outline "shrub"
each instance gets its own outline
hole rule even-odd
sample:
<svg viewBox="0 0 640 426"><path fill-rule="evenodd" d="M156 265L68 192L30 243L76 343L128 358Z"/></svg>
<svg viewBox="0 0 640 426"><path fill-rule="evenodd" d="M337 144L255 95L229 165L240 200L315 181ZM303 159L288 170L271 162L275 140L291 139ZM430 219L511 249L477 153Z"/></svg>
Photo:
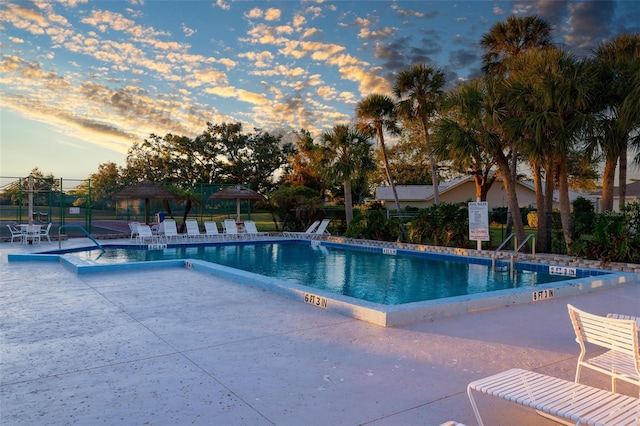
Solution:
<svg viewBox="0 0 640 426"><path fill-rule="evenodd" d="M422 244L429 244L451 246L466 246L467 242L468 222L468 207L467 203L441 203L419 211L418 215L412 220L409 234L409 238L411 242Z"/></svg>

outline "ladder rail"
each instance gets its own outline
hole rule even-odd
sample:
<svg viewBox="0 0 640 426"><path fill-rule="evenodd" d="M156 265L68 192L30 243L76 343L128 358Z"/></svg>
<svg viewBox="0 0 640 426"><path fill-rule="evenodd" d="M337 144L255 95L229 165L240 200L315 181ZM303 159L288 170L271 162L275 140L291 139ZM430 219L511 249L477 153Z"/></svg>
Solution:
<svg viewBox="0 0 640 426"><path fill-rule="evenodd" d="M80 229L96 246L104 252L106 252L106 249L101 245L89 234L85 228L79 225L63 225L58 228L58 235L59 249L61 249L61 241L62 243L61 234L61 230L63 229L67 229L71 228Z"/></svg>

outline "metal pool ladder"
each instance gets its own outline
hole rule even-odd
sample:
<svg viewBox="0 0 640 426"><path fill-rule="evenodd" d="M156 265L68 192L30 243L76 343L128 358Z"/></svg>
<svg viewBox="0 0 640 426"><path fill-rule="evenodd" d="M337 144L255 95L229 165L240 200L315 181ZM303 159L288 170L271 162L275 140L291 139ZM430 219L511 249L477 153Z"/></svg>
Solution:
<svg viewBox="0 0 640 426"><path fill-rule="evenodd" d="M87 231L85 228L79 225L63 225L58 228L58 235L59 249L61 249L61 231L62 229L73 228L79 229L92 241L93 241L96 246L104 252L106 252L106 251L103 246L98 243Z"/></svg>
<svg viewBox="0 0 640 426"><path fill-rule="evenodd" d="M510 268L512 275L515 270L515 256L522 248L526 244L528 240L532 239L532 259L535 259L535 234L529 234L520 245L517 245L517 238L515 233L512 233L506 238L494 252L492 256L492 270L495 271L496 265L496 256L498 252L504 247L511 238L514 238L514 247L517 246L512 253L510 257Z"/></svg>

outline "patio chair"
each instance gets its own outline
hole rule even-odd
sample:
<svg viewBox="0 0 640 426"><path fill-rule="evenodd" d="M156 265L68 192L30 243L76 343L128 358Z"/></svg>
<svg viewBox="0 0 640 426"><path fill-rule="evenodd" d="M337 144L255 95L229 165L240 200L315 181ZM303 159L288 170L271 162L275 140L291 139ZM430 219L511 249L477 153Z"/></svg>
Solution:
<svg viewBox="0 0 640 426"><path fill-rule="evenodd" d="M608 313L606 318L620 319L631 320L636 321L638 327L640 330L640 317L625 315L613 313Z"/></svg>
<svg viewBox="0 0 640 426"><path fill-rule="evenodd" d="M316 220L303 232L295 232L289 231L283 232L283 236L293 238L299 238L310 237L312 234L316 229L320 223L320 220Z"/></svg>
<svg viewBox="0 0 640 426"><path fill-rule="evenodd" d="M330 219L324 219L320 224L316 230L316 231L311 233L311 239L319 239L324 236L327 235L332 235L325 229L327 229L329 222L330 224Z"/></svg>
<svg viewBox="0 0 640 426"><path fill-rule="evenodd" d="M11 243L13 243L15 238L19 238L21 242L24 241L24 237L27 233L22 231L24 230L14 227L10 225L5 225L9 228L11 235Z"/></svg>
<svg viewBox="0 0 640 426"><path fill-rule="evenodd" d="M42 225L27 225L26 230L23 241L27 242L31 241L32 243L36 242L39 244L41 241L41 231Z"/></svg>
<svg viewBox="0 0 640 426"><path fill-rule="evenodd" d="M259 232L257 229L255 222L251 220L247 220L244 222L246 234L246 237L250 239L253 238L257 238L265 236L267 236L270 234L267 232Z"/></svg>
<svg viewBox="0 0 640 426"><path fill-rule="evenodd" d="M174 219L166 219L160 224L159 235L167 241L167 244L173 237L177 243L179 240L184 238L184 236L178 233L176 223Z"/></svg>
<svg viewBox="0 0 640 426"><path fill-rule="evenodd" d="M220 239L223 235L219 233L217 225L215 221L206 221L204 222L205 230L205 235L207 239L212 240Z"/></svg>
<svg viewBox="0 0 640 426"><path fill-rule="evenodd" d="M225 230L224 236L226 240L228 240L237 239L239 235L236 223L234 219L226 219L223 221L223 225Z"/></svg>
<svg viewBox="0 0 640 426"><path fill-rule="evenodd" d="M128 224L131 232L130 236L130 240L132 240L136 239L138 235L138 231L137 228L139 224L140 226L140 222L129 222Z"/></svg>
<svg viewBox="0 0 640 426"><path fill-rule="evenodd" d="M158 237L152 233L150 226L148 225L139 224L137 227L137 233L136 240L138 244L143 244L147 242L155 243L158 241Z"/></svg>
<svg viewBox="0 0 640 426"><path fill-rule="evenodd" d="M190 239L194 241L203 238L203 234L200 232L199 227L197 220L193 219L189 219L184 223L186 224L187 236Z"/></svg>
<svg viewBox="0 0 640 426"><path fill-rule="evenodd" d="M45 237L46 237L49 243L51 243L50 236L51 235L49 235L52 224L53 223L49 223L45 229L41 229L40 233L40 237L41 239Z"/></svg>
<svg viewBox="0 0 640 426"><path fill-rule="evenodd" d="M622 380L640 387L640 351L638 343L638 325L634 319L618 319L599 316L582 311L569 304L568 309L570 317L576 336L576 341L580 346L581 352L578 359L575 382L579 383L581 372L583 367L611 376L612 391L616 393L616 380ZM592 351L587 355L587 345L606 349L606 352L596 351L594 356Z"/></svg>

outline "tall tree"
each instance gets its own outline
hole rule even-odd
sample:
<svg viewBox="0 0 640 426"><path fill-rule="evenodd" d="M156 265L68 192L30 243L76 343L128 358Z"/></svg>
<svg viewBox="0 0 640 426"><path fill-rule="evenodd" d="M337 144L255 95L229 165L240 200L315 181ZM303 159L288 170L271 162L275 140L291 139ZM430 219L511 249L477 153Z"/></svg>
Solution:
<svg viewBox="0 0 640 426"><path fill-rule="evenodd" d="M322 138L325 144L330 161L326 172L336 179L342 181L344 189L345 210L347 227L353 218L352 180L357 176L366 174L370 170L372 170L374 165L372 157L371 146L368 135L343 124L339 124L334 126L332 130L323 133Z"/></svg>
<svg viewBox="0 0 640 426"><path fill-rule="evenodd" d="M432 151L430 139L430 128L429 123L432 116L439 106L443 93L442 89L445 83L445 76L443 71L422 64L418 64L399 72L394 87L394 93L398 100L397 109L400 114L411 119L416 119L421 123L428 156L430 162L435 204L439 204L438 170L437 163Z"/></svg>
<svg viewBox="0 0 640 426"><path fill-rule="evenodd" d="M74 202L74 206L81 206L90 204L95 208L108 208L112 207L113 199L113 194L124 188L124 183L121 177L121 169L115 162L108 162L99 165L97 172L89 175L89 179L77 186L74 192L77 198Z"/></svg>
<svg viewBox="0 0 640 426"><path fill-rule="evenodd" d="M476 189L476 199L486 201L487 195L497 176L492 172L495 162L488 149L490 145L495 143L497 135L491 130L486 111L482 84L482 80L473 80L462 86L454 88L447 94L443 103L444 109L441 119L435 125L434 154L440 158L447 158L458 172L473 176Z"/></svg>
<svg viewBox="0 0 640 426"><path fill-rule="evenodd" d="M547 21L535 16L528 16L524 17L510 16L506 21L496 23L487 33L482 36L480 44L485 51L483 55L483 69L488 75L497 76L505 76L508 72L510 60L520 54L530 50L551 47L551 27Z"/></svg>
<svg viewBox="0 0 640 426"><path fill-rule="evenodd" d="M288 167L283 176L283 180L291 185L300 186L305 186L317 190L320 194L324 194L325 188L325 184L322 169L324 151L320 145L315 143L309 131L302 128L299 132L295 132L294 150L288 156Z"/></svg>
<svg viewBox="0 0 640 426"><path fill-rule="evenodd" d="M360 130L368 134L374 134L377 136L384 162L387 179L392 190L397 211L400 211L399 201L393 177L390 170L386 147L384 137L384 132L386 131L392 134L399 134L399 129L397 123L397 119L394 101L389 96L373 93L368 96L359 102L356 107L356 116Z"/></svg>
<svg viewBox="0 0 640 426"><path fill-rule="evenodd" d="M571 241L572 227L570 211L568 158L572 157L578 143L582 138L592 119L591 109L593 104L596 86L596 75L584 60L579 60L564 50L556 49L546 49L542 51L531 51L520 56L512 69L507 96L510 109L515 114L505 123L512 137L516 138L523 134L523 139L530 142L525 151L536 152L535 157L540 158L540 152L545 152L549 173L557 179L561 217L565 242L569 254Z"/></svg>
<svg viewBox="0 0 640 426"><path fill-rule="evenodd" d="M603 86L602 92L603 110L600 116L600 124L601 134L595 139L599 144L605 158L605 164L603 175L602 211L611 211L613 207L613 191L616 166L619 160L619 184L620 208L624 205L626 191L627 157L628 148L630 144L640 150L640 34L621 34L613 39L605 42L598 46L595 52L595 58L601 73L600 81Z"/></svg>
<svg viewBox="0 0 640 426"><path fill-rule="evenodd" d="M226 161L222 166L224 178L227 182L248 184L251 189L258 191L268 191L273 186L272 177L275 171L287 164L287 155L294 151L293 144L281 144L281 137L270 134L259 129L254 129L254 133L246 134L242 133L242 127L240 123L215 125L208 123L207 131L221 148L221 154L226 157Z"/></svg>
<svg viewBox="0 0 640 426"><path fill-rule="evenodd" d="M518 17L511 16L505 21L496 23L482 38L480 43L484 50L483 59L483 69L488 77L498 80L505 80L509 75L509 70L512 60L527 51L544 49L552 46L551 39L551 27L548 22L535 16ZM511 154L509 170L511 175L510 179L515 182L517 178L519 151L517 141L511 140L510 145ZM546 210L545 205L538 204L539 226L546 230ZM511 226L511 222L515 217L516 211L512 211L512 215L508 217L508 231ZM544 200L542 193L537 192L537 198L539 202ZM533 178L537 182L541 182L541 176L537 175ZM538 170L534 166L534 173Z"/></svg>

